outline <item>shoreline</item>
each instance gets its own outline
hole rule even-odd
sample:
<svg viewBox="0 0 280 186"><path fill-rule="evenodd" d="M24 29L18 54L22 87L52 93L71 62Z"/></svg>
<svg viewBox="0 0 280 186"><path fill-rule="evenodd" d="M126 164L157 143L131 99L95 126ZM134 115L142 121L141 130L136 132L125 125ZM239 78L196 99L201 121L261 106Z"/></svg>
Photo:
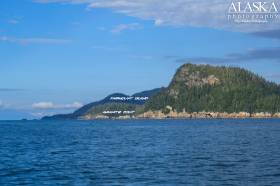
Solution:
<svg viewBox="0 0 280 186"><path fill-rule="evenodd" d="M134 116L128 115L124 115L116 117L112 117L104 115L87 115L77 118L77 120L107 120L105 119L112 120L127 120L132 119L130 120L136 119L134 120L143 119L152 119L156 120L167 119L270 119L274 118L276 119L280 119L280 113L278 112L273 114L271 113L266 112L252 113L251 114L247 112L229 113L223 112L192 112L194 113L182 112L171 111L167 114L165 114L160 111L150 111Z"/></svg>

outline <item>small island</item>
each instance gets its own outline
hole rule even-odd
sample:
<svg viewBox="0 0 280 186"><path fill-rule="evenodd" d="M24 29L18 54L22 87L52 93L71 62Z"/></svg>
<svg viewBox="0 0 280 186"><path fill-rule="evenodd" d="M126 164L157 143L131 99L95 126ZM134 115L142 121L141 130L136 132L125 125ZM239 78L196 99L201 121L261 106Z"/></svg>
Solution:
<svg viewBox="0 0 280 186"><path fill-rule="evenodd" d="M130 96L124 94L118 93L113 94L100 101L88 104L70 114L63 114L43 117L42 120L73 119L82 120L105 119L139 119L143 118L150 119L181 118L280 118L280 87L277 83L270 82L259 76L247 70L241 68L220 66L202 65L197 65L189 63L181 66L177 71L168 87L159 88L134 94Z"/></svg>

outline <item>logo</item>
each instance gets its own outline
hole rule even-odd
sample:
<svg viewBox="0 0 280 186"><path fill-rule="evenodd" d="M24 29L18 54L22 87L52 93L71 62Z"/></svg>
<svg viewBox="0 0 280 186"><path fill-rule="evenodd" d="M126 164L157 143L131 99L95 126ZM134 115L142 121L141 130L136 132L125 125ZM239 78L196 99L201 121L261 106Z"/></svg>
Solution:
<svg viewBox="0 0 280 186"><path fill-rule="evenodd" d="M227 16L229 21L231 21L237 23L266 23L271 22L277 20L279 20L279 13L280 9L279 5L275 2L267 2L263 1L253 2L238 1L236 2L231 2L230 7L229 5Z"/></svg>

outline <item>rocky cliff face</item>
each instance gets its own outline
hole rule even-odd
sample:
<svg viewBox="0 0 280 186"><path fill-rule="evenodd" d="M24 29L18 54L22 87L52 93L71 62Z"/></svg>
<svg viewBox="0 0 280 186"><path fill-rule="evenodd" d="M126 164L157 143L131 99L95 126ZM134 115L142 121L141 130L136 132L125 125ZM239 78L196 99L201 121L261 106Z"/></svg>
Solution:
<svg viewBox="0 0 280 186"><path fill-rule="evenodd" d="M183 87L181 88L189 89L193 87L201 87L206 85L215 86L213 85L217 85L221 82L220 81L214 74L207 74L203 73L198 69L196 70L192 69L190 65L186 64L179 68L177 72L172 80L169 87L169 92L168 90L169 95L175 97L173 98L177 98L179 94L178 85L180 85Z"/></svg>
<svg viewBox="0 0 280 186"><path fill-rule="evenodd" d="M199 69L194 71L188 66L190 65L183 65L178 71L174 77L171 84L183 83L186 87L191 88L191 87L207 85L212 85L219 84L220 80L212 74L203 74Z"/></svg>

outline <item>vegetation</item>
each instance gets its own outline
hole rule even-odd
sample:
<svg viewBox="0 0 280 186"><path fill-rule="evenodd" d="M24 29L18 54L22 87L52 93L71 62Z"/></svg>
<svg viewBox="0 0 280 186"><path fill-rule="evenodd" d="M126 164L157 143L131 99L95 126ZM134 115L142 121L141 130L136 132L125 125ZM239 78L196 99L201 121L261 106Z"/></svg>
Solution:
<svg viewBox="0 0 280 186"><path fill-rule="evenodd" d="M102 114L102 115L106 115L112 117L114 117L122 115L126 115L127 114L119 113L121 114L116 113L112 114L103 114L104 111L136 111L136 107L139 106L134 104L120 103L106 103L102 105L98 105L94 107L93 107L87 112L83 115L85 115L89 114L94 116ZM129 115L133 115L136 113L132 113Z"/></svg>
<svg viewBox="0 0 280 186"><path fill-rule="evenodd" d="M170 106L178 111L195 112L201 111L218 112L226 112L230 113L243 111L248 113L265 112L275 113L280 111L280 89L279 85L267 81L263 78L255 74L241 68L225 67L216 67L208 65L201 65L185 64L179 68L167 89L162 90L151 98L145 105L145 111L150 110L164 110L166 106Z"/></svg>
<svg viewBox="0 0 280 186"><path fill-rule="evenodd" d="M127 95L118 93L110 95L103 99L97 102L90 103L70 114L55 115L50 117L45 117L42 119L77 119L86 115L96 116L101 115L106 115L110 117L116 117L128 114L114 114L102 113L105 111L136 111L129 115L137 115L150 110L160 110L167 115L172 109L180 112L184 111L189 112L198 112L202 111L211 112L225 112L229 113L240 112L246 112L251 113L264 112L275 113L280 112L280 86L274 83L266 81L265 79L255 74L244 69L233 67L218 67L207 65L184 64L177 71L170 84L167 88L157 89L141 92L131 96L147 96L150 98L147 102L144 100L137 101L133 100L129 101L114 101L109 98L117 96L124 97Z"/></svg>
<svg viewBox="0 0 280 186"><path fill-rule="evenodd" d="M107 114L103 114L103 111L135 111L134 115L139 114L144 112L144 106L143 106L146 101L145 99L141 100L142 99L136 100L133 99L129 100L111 100L111 97L130 97L130 96L123 94L119 93L115 93L110 95L99 101L94 102L87 104L73 112L74 113L66 114L61 114L50 116L43 117L42 119L47 120L52 120L73 119L78 119L88 114L94 116L101 115L105 115L113 117L121 115L128 115L125 113L116 115L112 114L113 115ZM132 95L132 97L150 97L154 95L159 92L162 88L158 88L150 90L141 92Z"/></svg>

